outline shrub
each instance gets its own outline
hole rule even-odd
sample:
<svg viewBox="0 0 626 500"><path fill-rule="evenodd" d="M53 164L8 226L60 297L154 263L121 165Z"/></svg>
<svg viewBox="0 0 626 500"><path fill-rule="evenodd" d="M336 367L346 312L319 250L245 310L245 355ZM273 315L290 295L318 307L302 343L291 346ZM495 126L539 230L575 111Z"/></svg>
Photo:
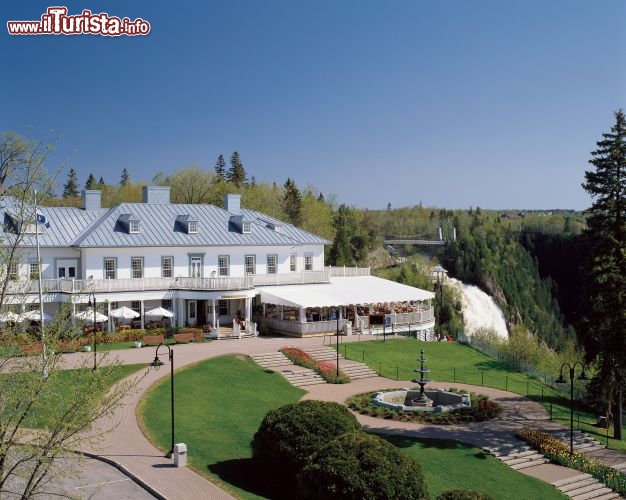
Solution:
<svg viewBox="0 0 626 500"><path fill-rule="evenodd" d="M304 464L307 457L327 442L345 433L360 429L360 425L353 414L346 408L338 403L307 400L296 403L292 403L268 412L264 418L258 430L253 437L252 446L253 459L257 462L257 469L266 484L273 490L275 495L287 494L296 488L296 475Z"/></svg>
<svg viewBox="0 0 626 500"><path fill-rule="evenodd" d="M295 347L284 347L279 350L291 361L298 366L302 366L316 371L326 382L339 384L348 383L351 381L349 377L341 371L337 374L337 367L336 363L325 361L317 361L308 354L300 349Z"/></svg>
<svg viewBox="0 0 626 500"><path fill-rule="evenodd" d="M298 497L304 499L377 499L428 499L429 495L423 473L419 463L396 449L393 445L379 437L359 431L343 435L327 443L309 458L298 477L297 491Z"/></svg>
<svg viewBox="0 0 626 500"><path fill-rule="evenodd" d="M494 500L494 497L486 493L478 491L467 489L451 489L443 492L437 496L436 500Z"/></svg>

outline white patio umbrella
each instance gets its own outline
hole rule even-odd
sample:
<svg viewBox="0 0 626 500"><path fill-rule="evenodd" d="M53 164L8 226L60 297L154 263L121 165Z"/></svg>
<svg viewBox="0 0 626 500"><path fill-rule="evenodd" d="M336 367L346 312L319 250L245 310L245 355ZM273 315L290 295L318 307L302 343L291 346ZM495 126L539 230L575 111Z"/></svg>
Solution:
<svg viewBox="0 0 626 500"><path fill-rule="evenodd" d="M75 314L76 318L84 321L94 323L94 310L85 310L87 311L82 311ZM95 321L98 323L109 321L107 316L96 311L95 316Z"/></svg>
<svg viewBox="0 0 626 500"><path fill-rule="evenodd" d="M18 321L26 321L24 320L33 321L41 321L41 314L40 310L32 310L26 312L19 315ZM43 316L44 321L49 321L52 319L50 315L44 313Z"/></svg>
<svg viewBox="0 0 626 500"><path fill-rule="evenodd" d="M20 321L20 315L12 311L7 311L3 313L0 313L0 322L5 323L10 322L12 323Z"/></svg>
<svg viewBox="0 0 626 500"><path fill-rule="evenodd" d="M117 319L132 319L136 318L140 316L140 314L133 310L125 306L121 307L110 311L110 316Z"/></svg>
<svg viewBox="0 0 626 500"><path fill-rule="evenodd" d="M147 311L143 314L146 316L166 317L171 318L174 316L174 313L168 310L161 307L157 307L157 308Z"/></svg>

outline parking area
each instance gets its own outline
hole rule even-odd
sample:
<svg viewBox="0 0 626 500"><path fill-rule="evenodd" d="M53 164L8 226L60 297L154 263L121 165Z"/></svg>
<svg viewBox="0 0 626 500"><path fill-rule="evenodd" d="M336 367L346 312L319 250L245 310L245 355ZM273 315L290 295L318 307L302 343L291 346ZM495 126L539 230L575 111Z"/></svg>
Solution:
<svg viewBox="0 0 626 500"><path fill-rule="evenodd" d="M155 497L116 468L104 462L86 457L82 466L83 477L79 479L64 479L55 481L55 488L69 496L76 496L98 500L112 499L121 500L143 500L154 499Z"/></svg>
<svg viewBox="0 0 626 500"><path fill-rule="evenodd" d="M155 497L116 468L104 462L90 458L67 457L56 461L55 467L60 467L68 471L77 467L81 472L82 478L71 477L77 474L69 472L67 478L61 477L63 473L53 472L51 482L44 487L45 491L44 498L52 498L58 495L65 498L88 498L94 500L153 500Z"/></svg>

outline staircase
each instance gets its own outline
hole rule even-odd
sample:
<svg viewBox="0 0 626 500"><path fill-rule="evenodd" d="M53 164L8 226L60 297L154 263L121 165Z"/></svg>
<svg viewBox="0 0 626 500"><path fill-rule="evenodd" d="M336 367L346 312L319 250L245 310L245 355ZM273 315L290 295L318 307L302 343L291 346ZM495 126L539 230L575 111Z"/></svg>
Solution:
<svg viewBox="0 0 626 500"><path fill-rule="evenodd" d="M554 486L570 498L576 500L606 500L621 498L619 494L614 492L589 474L583 473L553 482ZM520 471L548 463L549 460L522 441L511 437L509 442L495 448L485 448L484 451L494 456L513 469ZM575 439L574 444L575 450L584 451L591 451L604 447L591 438L578 431L574 433ZM569 430L564 429L555 431L548 431L552 436L565 440L569 443ZM613 466L620 471L620 467L626 469L626 463Z"/></svg>
<svg viewBox="0 0 626 500"><path fill-rule="evenodd" d="M515 470L519 470L544 464L549 462L549 460L519 439L514 442L508 443L496 448L487 448L484 450L497 458L505 464Z"/></svg>
<svg viewBox="0 0 626 500"><path fill-rule="evenodd" d="M231 327L219 325L219 335L218 340L229 340L243 338L250 338L255 336L253 333L245 330L242 330L240 335L234 332L234 329Z"/></svg>
<svg viewBox="0 0 626 500"><path fill-rule="evenodd" d="M339 357L339 369L348 376L352 380L379 376L376 372L363 363L347 360L340 354ZM327 361L336 363L337 359L337 351L329 347L324 346L320 347L312 347L304 349L305 352L318 361Z"/></svg>
<svg viewBox="0 0 626 500"><path fill-rule="evenodd" d="M274 371L281 374L288 382L297 387L303 387L326 383L323 378L312 370L307 368L298 366L294 364L280 352L273 352L271 353L261 354L252 356L252 359L263 368Z"/></svg>
<svg viewBox="0 0 626 500"><path fill-rule="evenodd" d="M578 430L574 430L573 437L573 447L575 452L588 453L598 450L602 450L606 448L596 440ZM570 430L566 429L561 429L557 430L545 431L552 436L566 443L569 448L570 440Z"/></svg>
<svg viewBox="0 0 626 500"><path fill-rule="evenodd" d="M556 481L552 483L554 486L570 498L576 500L605 500L621 498L619 494L614 492L610 489L598 481L589 474L581 474L576 476Z"/></svg>

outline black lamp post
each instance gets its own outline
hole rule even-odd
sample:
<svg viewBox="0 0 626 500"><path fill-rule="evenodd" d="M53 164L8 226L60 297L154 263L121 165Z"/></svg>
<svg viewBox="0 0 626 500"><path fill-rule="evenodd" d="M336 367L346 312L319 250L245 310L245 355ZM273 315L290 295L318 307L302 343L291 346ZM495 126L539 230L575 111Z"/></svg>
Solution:
<svg viewBox="0 0 626 500"><path fill-rule="evenodd" d="M578 361L571 365L568 363L563 363L560 370L560 374L555 383L560 384L567 383L563 375L563 370L566 366L569 370L570 382L570 454L574 453L573 444L573 432L574 428L573 417L574 384L574 373L576 366L580 366L582 371L580 376L576 379L583 381L589 380L585 372L585 368L582 362Z"/></svg>
<svg viewBox="0 0 626 500"><path fill-rule="evenodd" d="M96 306L96 300L94 292L90 292L89 297L88 306L92 307L92 298L93 300L93 310L94 314L93 323L93 341L94 363L93 370L95 371L97 368L97 362L96 355L97 351L96 344L97 337L96 336L97 332L96 313L97 315Z"/></svg>
<svg viewBox="0 0 626 500"><path fill-rule="evenodd" d="M175 423L174 416L174 354L169 345L161 343L157 346L154 361L149 365L157 369L165 363L159 359L158 354L159 348L164 345L168 350L168 357L171 367L170 379L171 397L171 449L166 455L167 458L172 458L174 453L174 421Z"/></svg>

